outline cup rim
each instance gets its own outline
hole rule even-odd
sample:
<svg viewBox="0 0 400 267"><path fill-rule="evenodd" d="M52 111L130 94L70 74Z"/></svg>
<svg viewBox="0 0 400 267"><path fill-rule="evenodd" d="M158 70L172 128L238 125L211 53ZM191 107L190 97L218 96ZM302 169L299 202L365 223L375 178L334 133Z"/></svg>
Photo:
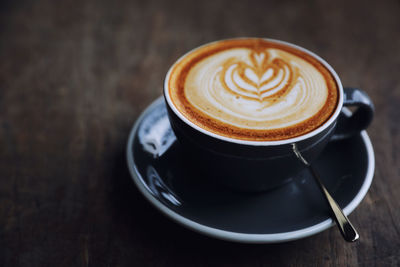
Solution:
<svg viewBox="0 0 400 267"><path fill-rule="evenodd" d="M316 54L300 46L284 41L268 38L246 37L242 37L240 38L233 38L223 39L207 43L192 49L180 57L176 61L169 69L165 77L163 90L164 96L168 105L178 118L194 129L210 137L231 143L254 146L274 146L294 143L305 140L317 135L329 127L337 118L343 106L343 96L344 96L342 83L339 77L335 71L326 61ZM224 41L235 40L239 40L242 39L260 39L288 46L299 50L317 59L332 75L337 85L339 96L337 105L334 111L328 120L315 129L305 134L287 139L271 141L244 140L223 136L209 131L197 125L184 116L176 107L173 103L169 93L168 85L170 76L175 66L191 53L205 46Z"/></svg>

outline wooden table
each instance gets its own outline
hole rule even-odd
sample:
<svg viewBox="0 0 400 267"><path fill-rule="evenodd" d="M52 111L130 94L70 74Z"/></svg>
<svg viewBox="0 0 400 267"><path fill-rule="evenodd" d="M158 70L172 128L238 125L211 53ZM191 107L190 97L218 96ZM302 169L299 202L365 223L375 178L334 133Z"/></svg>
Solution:
<svg viewBox="0 0 400 267"><path fill-rule="evenodd" d="M0 10L0 266L237 266L400 266L400 2L394 0L366 2L362 1L223 1L53 1L3 1ZM184 229L163 216L144 199L132 182L125 163L125 146L130 128L142 110L161 94L162 82L167 69L180 55L201 44L218 39L240 36L255 36L275 38L295 43L314 51L328 61L337 71L345 85L362 87L371 96L376 106L376 117L369 131L376 154L376 168L374 182L365 199L350 217L359 230L362 240L353 244L345 243L335 227L307 239L276 245L246 245L215 240Z"/></svg>

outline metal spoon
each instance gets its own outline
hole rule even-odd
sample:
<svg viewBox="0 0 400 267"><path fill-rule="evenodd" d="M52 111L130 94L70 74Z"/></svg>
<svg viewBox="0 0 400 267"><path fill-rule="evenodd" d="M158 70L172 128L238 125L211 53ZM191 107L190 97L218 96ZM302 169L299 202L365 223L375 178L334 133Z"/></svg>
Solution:
<svg viewBox="0 0 400 267"><path fill-rule="evenodd" d="M351 223L347 216L345 215L340 207L332 197L326 188L323 184L318 174L315 170L306 160L301 154L298 150L296 144L292 144L293 150L298 159L299 159L307 166L322 192L323 192L325 198L331 209L333 217L342 235L347 242L353 242L359 239L359 234Z"/></svg>

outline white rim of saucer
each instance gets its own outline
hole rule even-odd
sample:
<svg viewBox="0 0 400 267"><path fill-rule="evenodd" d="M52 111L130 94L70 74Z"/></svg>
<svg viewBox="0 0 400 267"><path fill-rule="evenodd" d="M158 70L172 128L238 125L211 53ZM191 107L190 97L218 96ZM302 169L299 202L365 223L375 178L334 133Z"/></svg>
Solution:
<svg viewBox="0 0 400 267"><path fill-rule="evenodd" d="M280 243L304 238L321 232L333 226L334 224L333 220L329 218L315 225L294 231L288 232L269 234L253 234L241 233L223 230L218 229L201 224L187 218L175 212L164 205L148 191L141 176L138 171L134 162L133 153L131 149L140 123L143 119L158 103L164 100L160 97L147 107L136 121L130 133L127 145L127 164L132 178L139 190L144 196L148 200L159 210L164 214L185 227L205 235L219 239L236 242L245 243L263 244L270 243ZM366 147L368 156L368 167L365 179L358 193L353 199L343 210L347 216L359 205L367 193L372 183L375 166L375 162L374 151L369 137L365 130L361 132L361 136ZM347 108L344 108L344 113L352 114Z"/></svg>
<svg viewBox="0 0 400 267"><path fill-rule="evenodd" d="M236 38L224 39L204 44L189 51L179 58L169 69L166 75L164 82L163 94L164 94L167 104L178 117L188 125L193 128L202 133L217 139L233 143L254 146L272 146L295 143L312 137L322 132L335 121L343 107L344 95L343 86L339 77L335 71L326 61L316 54L300 46L287 42L279 40L267 38L247 37L240 38ZM169 94L168 84L169 78L174 67L189 54L205 46L223 41L234 40L239 40L241 39L262 39L267 41L285 45L299 50L317 59L321 64L327 68L334 78L338 87L339 95L338 104L335 110L327 121L314 130L303 135L283 140L273 141L260 141L242 140L219 135L206 130L192 122L186 117L175 107Z"/></svg>

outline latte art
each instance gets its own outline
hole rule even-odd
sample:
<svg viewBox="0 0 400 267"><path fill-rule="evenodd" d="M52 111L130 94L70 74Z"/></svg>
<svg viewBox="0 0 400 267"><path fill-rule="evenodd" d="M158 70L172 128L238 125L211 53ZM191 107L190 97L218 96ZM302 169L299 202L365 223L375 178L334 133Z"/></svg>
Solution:
<svg viewBox="0 0 400 267"><path fill-rule="evenodd" d="M271 98L279 94L283 94L291 86L290 82L295 70L288 64L284 61L278 58L269 63L267 51L258 54L253 51L249 53L251 65L239 60L236 62L234 58L231 58L232 63L227 65L222 71L221 78L223 86L227 89L240 96L256 99L262 101L267 98Z"/></svg>
<svg viewBox="0 0 400 267"><path fill-rule="evenodd" d="M271 42L260 39L239 39L218 42L200 48L191 52L173 67L169 81L169 92L173 103L184 116L197 125L207 130L223 136L247 140L277 140L286 139L306 133L316 128L328 119L333 112L337 104L337 85L329 72L319 61L305 53L285 45Z"/></svg>

